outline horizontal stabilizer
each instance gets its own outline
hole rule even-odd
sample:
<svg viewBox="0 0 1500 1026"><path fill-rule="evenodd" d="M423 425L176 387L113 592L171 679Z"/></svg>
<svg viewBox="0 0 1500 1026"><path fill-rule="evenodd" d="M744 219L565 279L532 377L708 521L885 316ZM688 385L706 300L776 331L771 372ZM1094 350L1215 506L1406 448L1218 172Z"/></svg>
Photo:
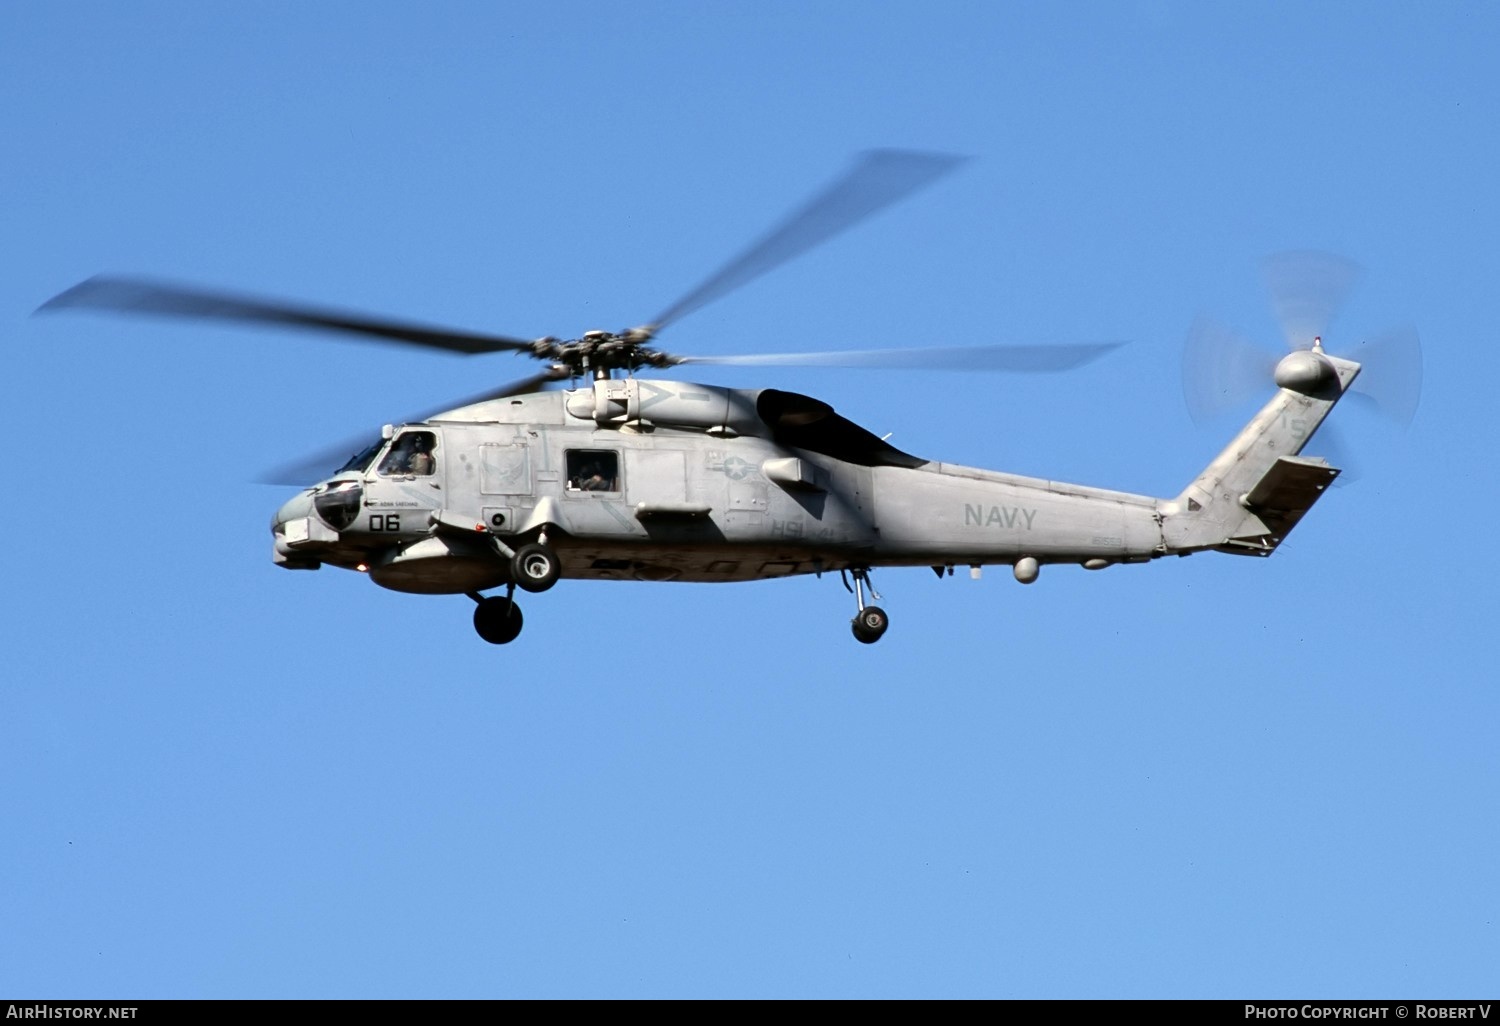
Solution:
<svg viewBox="0 0 1500 1026"><path fill-rule="evenodd" d="M1281 456L1243 498L1240 503L1250 514L1221 550L1245 554L1270 555L1340 474L1340 470L1318 457Z"/></svg>

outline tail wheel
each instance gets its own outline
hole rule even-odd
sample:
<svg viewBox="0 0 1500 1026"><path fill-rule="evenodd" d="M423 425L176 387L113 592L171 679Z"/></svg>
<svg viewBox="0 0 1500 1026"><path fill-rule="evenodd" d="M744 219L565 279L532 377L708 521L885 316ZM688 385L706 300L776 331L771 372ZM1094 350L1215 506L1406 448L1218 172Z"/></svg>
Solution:
<svg viewBox="0 0 1500 1026"><path fill-rule="evenodd" d="M484 640L492 644L505 644L515 640L522 630L523 620L519 606L509 598L496 596L483 599L476 606L473 618L475 630Z"/></svg>
<svg viewBox="0 0 1500 1026"><path fill-rule="evenodd" d="M550 589L558 580L560 573L560 563L554 551L544 544L532 543L518 548L510 561L511 572L517 586L528 592L539 593Z"/></svg>
<svg viewBox="0 0 1500 1026"><path fill-rule="evenodd" d="M880 639L889 627L889 618L883 610L875 606L865 606L850 624L855 638L862 643L871 644Z"/></svg>

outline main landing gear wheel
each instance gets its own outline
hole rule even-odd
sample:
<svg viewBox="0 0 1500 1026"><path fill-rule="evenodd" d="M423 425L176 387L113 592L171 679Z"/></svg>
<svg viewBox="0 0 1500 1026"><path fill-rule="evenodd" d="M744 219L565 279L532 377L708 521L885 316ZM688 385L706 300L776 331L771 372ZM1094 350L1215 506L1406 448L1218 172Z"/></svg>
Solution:
<svg viewBox="0 0 1500 1026"><path fill-rule="evenodd" d="M846 589L856 596L857 614L851 622L851 629L856 639L863 644L871 644L880 639L889 627L889 617L880 607L865 604L865 587L869 587L871 598L878 600L882 597L876 592L870 580L869 568L855 567L850 569L846 577L841 570ZM849 583L849 577L853 578L853 587Z"/></svg>
<svg viewBox="0 0 1500 1026"><path fill-rule="evenodd" d="M523 619L520 607L509 597L492 596L478 599L473 618L475 630L485 641L497 645L512 642L522 631Z"/></svg>
<svg viewBox="0 0 1500 1026"><path fill-rule="evenodd" d="M884 634L889 625L889 616L877 606L867 606L858 613L851 623L853 634L858 641L865 644L872 644Z"/></svg>
<svg viewBox="0 0 1500 1026"><path fill-rule="evenodd" d="M533 593L545 592L555 584L560 574L560 564L556 554L550 547L538 542L520 546L512 556L510 566L512 576L517 586L526 591Z"/></svg>

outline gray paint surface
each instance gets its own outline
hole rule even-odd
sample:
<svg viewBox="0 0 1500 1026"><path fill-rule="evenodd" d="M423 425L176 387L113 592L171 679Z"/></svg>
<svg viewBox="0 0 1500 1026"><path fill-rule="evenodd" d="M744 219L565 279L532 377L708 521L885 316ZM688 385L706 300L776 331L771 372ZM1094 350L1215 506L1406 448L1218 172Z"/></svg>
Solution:
<svg viewBox="0 0 1500 1026"><path fill-rule="evenodd" d="M436 416L420 427L439 435L437 472L428 477L385 477L373 469L340 475L289 501L273 524L277 562L301 570L327 564L369 572L383 587L420 592L465 592L505 582L505 551L542 538L559 553L564 578L737 581L837 570L903 566L1083 564L1092 568L1210 550L1267 556L1338 472L1317 461L1293 460L1360 370L1355 363L1325 357L1338 380L1328 396L1282 389L1178 497L1159 498L943 463L865 455L862 462L788 445L757 413L757 392L670 381L603 379L578 389L490 400ZM308 498L349 480L363 487L364 503L353 523L336 532L319 522ZM608 491L587 491L566 479L572 449L616 454L619 476Z"/></svg>

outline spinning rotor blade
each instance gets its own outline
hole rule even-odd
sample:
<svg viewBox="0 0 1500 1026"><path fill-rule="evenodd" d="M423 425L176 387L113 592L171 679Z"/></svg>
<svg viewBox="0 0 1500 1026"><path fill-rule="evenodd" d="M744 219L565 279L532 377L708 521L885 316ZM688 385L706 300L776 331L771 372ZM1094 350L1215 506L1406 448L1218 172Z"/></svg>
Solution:
<svg viewBox="0 0 1500 1026"><path fill-rule="evenodd" d="M1333 482L1333 487L1340 488L1355 483L1363 476L1360 461L1355 455L1353 447L1348 443L1345 433L1335 424L1326 420L1313 434L1301 451L1302 455L1323 457L1333 466L1340 469L1340 476Z"/></svg>
<svg viewBox="0 0 1500 1026"><path fill-rule="evenodd" d="M1361 371L1345 398L1352 406L1372 411L1404 429L1409 428L1419 404L1422 387L1422 350L1416 327L1407 326L1386 332L1344 354L1361 363ZM1308 442L1304 452L1323 456L1343 470L1334 487L1355 483L1362 477L1360 463L1336 426L1325 422Z"/></svg>
<svg viewBox="0 0 1500 1026"><path fill-rule="evenodd" d="M1242 409L1258 399L1263 400L1274 388L1274 370L1279 357L1208 317L1199 315L1190 329L1183 356L1183 384L1185 404L1194 423L1202 427L1231 411ZM1322 456L1342 471L1334 486L1341 487L1359 479L1358 465L1342 434L1333 423L1325 421L1306 444L1302 454Z"/></svg>
<svg viewBox="0 0 1500 1026"><path fill-rule="evenodd" d="M257 476L254 482L262 484L306 488L332 475L337 469L371 444L379 435L379 429L373 432L367 431L293 462L281 465Z"/></svg>
<svg viewBox="0 0 1500 1026"><path fill-rule="evenodd" d="M1066 371L1089 363L1125 343L1114 342L1093 344L1039 345L997 345L987 346L838 351L678 358L678 363L691 364L759 366L812 366L931 370L973 370L1039 373Z"/></svg>
<svg viewBox="0 0 1500 1026"><path fill-rule="evenodd" d="M124 277L95 276L54 297L39 308L38 313L80 308L181 318L248 322L294 328L360 335L380 341L419 346L469 355L505 351L533 352L533 343L521 339L420 326L343 312Z"/></svg>
<svg viewBox="0 0 1500 1026"><path fill-rule="evenodd" d="M740 287L931 183L968 158L949 155L895 150L874 150L863 155L855 167L755 244L655 318L644 330L653 335L669 324Z"/></svg>
<svg viewBox="0 0 1500 1026"><path fill-rule="evenodd" d="M1409 427L1418 407L1422 390L1423 360L1420 338L1415 327L1408 326L1388 331L1346 354L1362 364L1361 374L1355 380L1352 394L1366 399L1383 415L1403 427Z"/></svg>
<svg viewBox="0 0 1500 1026"><path fill-rule="evenodd" d="M1191 327L1183 355L1183 393L1190 417L1201 425L1266 393L1272 384L1277 357L1213 320L1200 316ZM1349 351L1332 351L1361 363L1361 372L1346 397L1352 405L1376 412L1404 428L1410 427L1421 398L1424 359L1417 329L1409 326L1389 331Z"/></svg>
<svg viewBox="0 0 1500 1026"><path fill-rule="evenodd" d="M1190 414L1197 423L1243 404L1272 386L1277 358L1230 330L1200 315L1190 330L1183 358L1184 392ZM1361 274L1357 264L1327 253L1304 251L1280 254L1267 259L1264 268L1273 307L1290 349L1307 349L1324 336ZM1419 403L1422 381L1422 352L1417 330L1407 327L1388 332L1347 352L1335 342L1328 351L1359 362L1362 370L1345 397L1350 406L1373 409L1403 427L1409 426ZM1343 471L1337 483L1343 485L1359 479L1358 462L1335 424L1323 423L1302 450L1306 455L1321 455Z"/></svg>
<svg viewBox="0 0 1500 1026"><path fill-rule="evenodd" d="M1311 348L1315 339L1324 336L1361 276L1361 269L1351 261L1332 254L1314 251L1294 251L1274 255L1265 261L1263 270L1274 313L1290 350Z"/></svg>
<svg viewBox="0 0 1500 1026"><path fill-rule="evenodd" d="M258 483L306 487L331 475L337 468L370 445L379 435L379 428L373 431L366 431L293 462L270 470L257 478ZM566 376L550 370L476 395L450 402L394 423L400 424L425 421L439 414L490 400L539 391Z"/></svg>
<svg viewBox="0 0 1500 1026"><path fill-rule="evenodd" d="M1189 414L1195 423L1201 425L1226 412L1239 407L1272 385L1277 356L1247 340L1229 328L1200 314L1190 329L1184 350L1182 371L1184 395Z"/></svg>

